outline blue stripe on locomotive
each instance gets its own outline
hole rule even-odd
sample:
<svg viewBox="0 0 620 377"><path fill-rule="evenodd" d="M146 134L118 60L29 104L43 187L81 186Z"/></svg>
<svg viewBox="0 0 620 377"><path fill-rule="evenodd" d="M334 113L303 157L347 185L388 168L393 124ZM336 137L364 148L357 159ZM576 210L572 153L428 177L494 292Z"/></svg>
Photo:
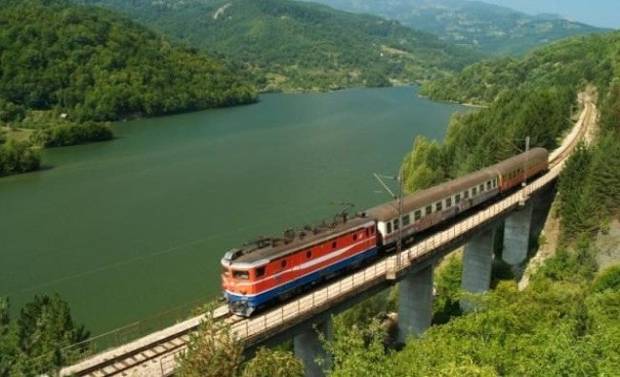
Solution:
<svg viewBox="0 0 620 377"><path fill-rule="evenodd" d="M241 301L246 301L248 306L255 309L263 305L268 302L302 286L309 284L321 279L326 275L336 272L375 256L378 254L378 246L373 248L320 270L280 286L254 296L246 296L234 294L227 292L225 294L229 303Z"/></svg>

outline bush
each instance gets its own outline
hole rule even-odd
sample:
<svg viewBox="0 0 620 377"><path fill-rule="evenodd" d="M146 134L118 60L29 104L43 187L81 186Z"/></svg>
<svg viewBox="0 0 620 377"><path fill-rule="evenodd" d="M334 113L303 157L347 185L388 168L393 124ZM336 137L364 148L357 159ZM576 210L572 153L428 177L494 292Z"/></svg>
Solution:
<svg viewBox="0 0 620 377"><path fill-rule="evenodd" d="M46 147L56 147L74 145L92 142L104 141L113 139L114 135L112 130L109 124L91 122L83 124L75 124L71 123L39 129L32 135L31 139L33 143Z"/></svg>
<svg viewBox="0 0 620 377"><path fill-rule="evenodd" d="M601 273L595 280L593 284L593 291L598 292L602 292L609 289L612 290L620 291L620 265L609 268Z"/></svg>
<svg viewBox="0 0 620 377"><path fill-rule="evenodd" d="M0 144L0 176L2 176L33 171L39 169L41 161L40 153L32 148L31 144L26 142L18 142L10 140L1 146Z"/></svg>
<svg viewBox="0 0 620 377"><path fill-rule="evenodd" d="M20 106L13 103L0 98L0 123L4 122L4 123L21 121L25 115L25 110L23 106Z"/></svg>

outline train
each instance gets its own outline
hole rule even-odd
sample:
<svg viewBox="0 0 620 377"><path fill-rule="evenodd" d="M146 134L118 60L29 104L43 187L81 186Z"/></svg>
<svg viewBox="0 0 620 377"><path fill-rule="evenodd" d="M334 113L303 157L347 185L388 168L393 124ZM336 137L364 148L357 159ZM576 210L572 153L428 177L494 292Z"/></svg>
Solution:
<svg viewBox="0 0 620 377"><path fill-rule="evenodd" d="M412 240L416 234L437 226L473 208L478 207L508 193L525 182L542 174L549 169L549 152L543 148L534 148L528 151L480 170L430 188L404 196L401 201L395 200L377 206L351 216L344 212L333 219L314 226L306 226L299 230L289 229L280 237L262 237L241 247L228 250L221 260L223 294L232 313L245 317L302 293L317 285L353 270L395 249L399 237L405 245Z"/></svg>

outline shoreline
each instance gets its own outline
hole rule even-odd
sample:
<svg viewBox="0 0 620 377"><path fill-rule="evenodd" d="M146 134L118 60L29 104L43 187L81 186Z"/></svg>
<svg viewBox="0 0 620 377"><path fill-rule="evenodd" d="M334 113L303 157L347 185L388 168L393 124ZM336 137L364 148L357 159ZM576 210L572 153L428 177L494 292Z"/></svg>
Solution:
<svg viewBox="0 0 620 377"><path fill-rule="evenodd" d="M489 105L473 104L475 103L465 102L461 102L450 100L433 99L428 96L423 95L418 93L418 97L426 99L435 102L436 102L459 105L461 106L474 108L479 109L484 109L489 108Z"/></svg>

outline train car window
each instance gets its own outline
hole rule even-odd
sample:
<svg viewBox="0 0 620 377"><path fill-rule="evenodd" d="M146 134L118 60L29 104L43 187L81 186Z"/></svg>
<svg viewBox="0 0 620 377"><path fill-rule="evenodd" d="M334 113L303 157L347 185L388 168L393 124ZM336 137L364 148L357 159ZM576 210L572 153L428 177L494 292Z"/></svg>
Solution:
<svg viewBox="0 0 620 377"><path fill-rule="evenodd" d="M392 231L392 226L391 222L388 222L387 225L387 234L390 234Z"/></svg>
<svg viewBox="0 0 620 377"><path fill-rule="evenodd" d="M492 186L492 184L490 180L488 183L487 181L487 190L491 190Z"/></svg>
<svg viewBox="0 0 620 377"><path fill-rule="evenodd" d="M333 241L332 244L332 248L335 249L337 248L337 241Z"/></svg>
<svg viewBox="0 0 620 377"><path fill-rule="evenodd" d="M369 237L370 233L370 228L366 228L365 231L367 237Z"/></svg>
<svg viewBox="0 0 620 377"><path fill-rule="evenodd" d="M393 226L394 230L398 230L399 228L399 219L395 219L393 222L394 225Z"/></svg>
<svg viewBox="0 0 620 377"><path fill-rule="evenodd" d="M459 194L458 193L455 197L455 203L458 204L460 203L461 199L461 195Z"/></svg>
<svg viewBox="0 0 620 377"><path fill-rule="evenodd" d="M492 184L493 188L497 188L497 179L493 179Z"/></svg>
<svg viewBox="0 0 620 377"><path fill-rule="evenodd" d="M436 202L436 211L441 211L443 207L442 204L442 202L438 202L437 204Z"/></svg>
<svg viewBox="0 0 620 377"><path fill-rule="evenodd" d="M479 189L480 193L484 192L484 184L481 184L479 187Z"/></svg>
<svg viewBox="0 0 620 377"><path fill-rule="evenodd" d="M256 270L256 277L260 277L265 275L265 268L264 266L262 267L258 267Z"/></svg>
<svg viewBox="0 0 620 377"><path fill-rule="evenodd" d="M410 224L410 215L408 214L404 216L403 216L402 220L403 226L406 226Z"/></svg>
<svg viewBox="0 0 620 377"><path fill-rule="evenodd" d="M236 279L243 280L247 280L249 279L249 275L248 271L234 271L233 273L233 277Z"/></svg>
<svg viewBox="0 0 620 377"><path fill-rule="evenodd" d="M468 199L469 197L469 190L467 190L463 192L463 197L464 199Z"/></svg>
<svg viewBox="0 0 620 377"><path fill-rule="evenodd" d="M287 266L287 260L285 259L281 261L281 267L284 268Z"/></svg>
<svg viewBox="0 0 620 377"><path fill-rule="evenodd" d="M432 212L432 205L431 207L430 205L426 207L425 212L426 210L426 215L430 215Z"/></svg>
<svg viewBox="0 0 620 377"><path fill-rule="evenodd" d="M309 259L312 257L312 252L313 251L309 250L307 251L306 252L306 258Z"/></svg>
<svg viewBox="0 0 620 377"><path fill-rule="evenodd" d="M421 219L422 215L422 211L420 210L416 210L414 214L414 218L416 221Z"/></svg>
<svg viewBox="0 0 620 377"><path fill-rule="evenodd" d="M370 228L370 233L372 236L375 232L375 230L374 226Z"/></svg>
<svg viewBox="0 0 620 377"><path fill-rule="evenodd" d="M353 241L356 241L358 237L358 235L357 234L353 234Z"/></svg>
<svg viewBox="0 0 620 377"><path fill-rule="evenodd" d="M474 187L472 190L472 196L476 196L477 194L477 187Z"/></svg>
<svg viewBox="0 0 620 377"><path fill-rule="evenodd" d="M446 201L446 208L450 208L452 205L452 198L447 198Z"/></svg>

